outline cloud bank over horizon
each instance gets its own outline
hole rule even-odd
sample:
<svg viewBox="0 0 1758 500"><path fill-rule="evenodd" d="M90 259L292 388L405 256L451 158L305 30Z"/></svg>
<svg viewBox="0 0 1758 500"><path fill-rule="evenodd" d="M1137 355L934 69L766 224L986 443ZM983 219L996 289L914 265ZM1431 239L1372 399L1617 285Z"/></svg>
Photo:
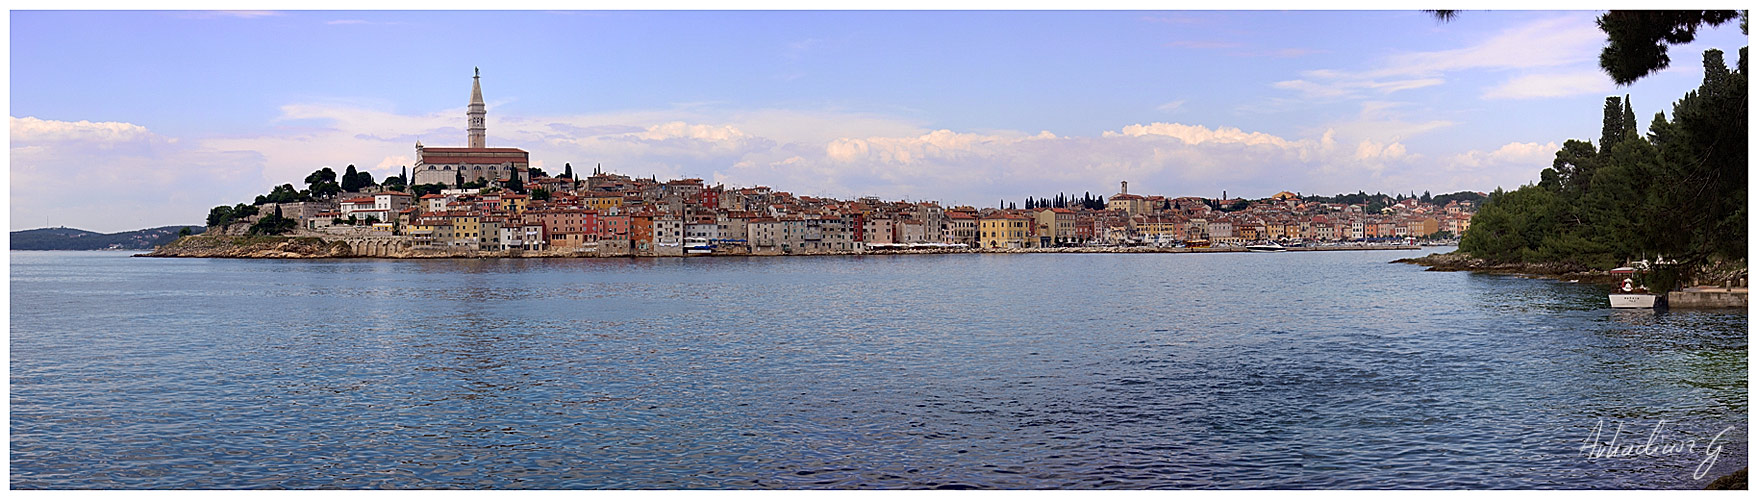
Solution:
<svg viewBox="0 0 1758 500"><path fill-rule="evenodd" d="M1160 122L1126 124L1088 136L1057 135L1046 131L961 131L925 128L905 120L867 114L779 110L715 112L680 110L566 116L497 118L490 109L489 145L531 150L534 164L555 175L569 162L582 174L601 164L606 171L664 178L696 177L731 187L763 185L800 194L846 198L869 196L982 206L1063 192L1111 195L1120 181L1132 182L1133 192L1179 196L1266 196L1284 190L1309 193L1489 190L1529 183L1553 156L1557 144L1515 143L1439 155L1414 153L1399 141L1328 129L1318 136L1293 138L1223 126ZM211 206L246 202L283 182L297 185L313 169L353 165L382 179L411 164L416 139L434 147L462 144L462 108L411 116L345 105L295 104L281 107L279 133L251 136L167 137L133 123L10 118L13 166L13 225L16 230L48 223L109 232L161 225L199 223ZM55 202L70 191L84 201L72 206Z"/></svg>

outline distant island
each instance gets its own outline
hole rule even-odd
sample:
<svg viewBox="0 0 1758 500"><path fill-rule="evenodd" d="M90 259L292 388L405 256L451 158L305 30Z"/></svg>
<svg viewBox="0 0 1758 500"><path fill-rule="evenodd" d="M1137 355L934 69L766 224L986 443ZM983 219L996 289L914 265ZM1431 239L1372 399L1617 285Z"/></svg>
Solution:
<svg viewBox="0 0 1758 500"><path fill-rule="evenodd" d="M64 227L32 229L11 232L11 250L148 250L176 240L184 234L202 234L206 229L202 225L167 226L107 234Z"/></svg>

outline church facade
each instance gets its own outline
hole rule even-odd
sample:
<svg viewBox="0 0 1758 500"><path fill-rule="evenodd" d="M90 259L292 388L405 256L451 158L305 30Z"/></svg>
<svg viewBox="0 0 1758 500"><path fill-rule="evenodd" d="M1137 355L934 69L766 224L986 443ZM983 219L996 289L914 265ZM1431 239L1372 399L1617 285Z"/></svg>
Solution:
<svg viewBox="0 0 1758 500"><path fill-rule="evenodd" d="M416 160L412 174L412 184L440 184L457 187L460 172L465 183L485 179L491 182L509 180L516 177L522 182L529 182L529 153L519 148L486 148L486 106L482 99L479 70L474 78L469 106L467 112L467 148L425 147L418 140L415 145Z"/></svg>

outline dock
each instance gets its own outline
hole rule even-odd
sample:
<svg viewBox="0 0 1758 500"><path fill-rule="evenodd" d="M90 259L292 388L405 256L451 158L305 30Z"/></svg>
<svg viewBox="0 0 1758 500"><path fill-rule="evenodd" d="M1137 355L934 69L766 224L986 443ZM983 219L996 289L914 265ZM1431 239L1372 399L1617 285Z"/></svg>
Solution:
<svg viewBox="0 0 1758 500"><path fill-rule="evenodd" d="M1683 290L1669 292L1666 298L1668 307L1674 309L1705 309L1734 308L1745 309L1748 305L1748 288L1691 287Z"/></svg>

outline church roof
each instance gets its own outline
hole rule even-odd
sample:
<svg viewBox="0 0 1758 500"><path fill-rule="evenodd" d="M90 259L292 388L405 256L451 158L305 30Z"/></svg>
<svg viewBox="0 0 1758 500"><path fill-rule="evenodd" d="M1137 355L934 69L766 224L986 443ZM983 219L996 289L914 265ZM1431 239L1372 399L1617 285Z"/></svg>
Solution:
<svg viewBox="0 0 1758 500"><path fill-rule="evenodd" d="M419 164L469 164L498 165L509 162L519 164L525 164L526 160L500 157L466 156L435 156L429 155L420 159Z"/></svg>
<svg viewBox="0 0 1758 500"><path fill-rule="evenodd" d="M527 153L526 151L518 148L478 148L460 147L456 148L440 147L427 147L422 150L426 153L454 154L459 153Z"/></svg>

